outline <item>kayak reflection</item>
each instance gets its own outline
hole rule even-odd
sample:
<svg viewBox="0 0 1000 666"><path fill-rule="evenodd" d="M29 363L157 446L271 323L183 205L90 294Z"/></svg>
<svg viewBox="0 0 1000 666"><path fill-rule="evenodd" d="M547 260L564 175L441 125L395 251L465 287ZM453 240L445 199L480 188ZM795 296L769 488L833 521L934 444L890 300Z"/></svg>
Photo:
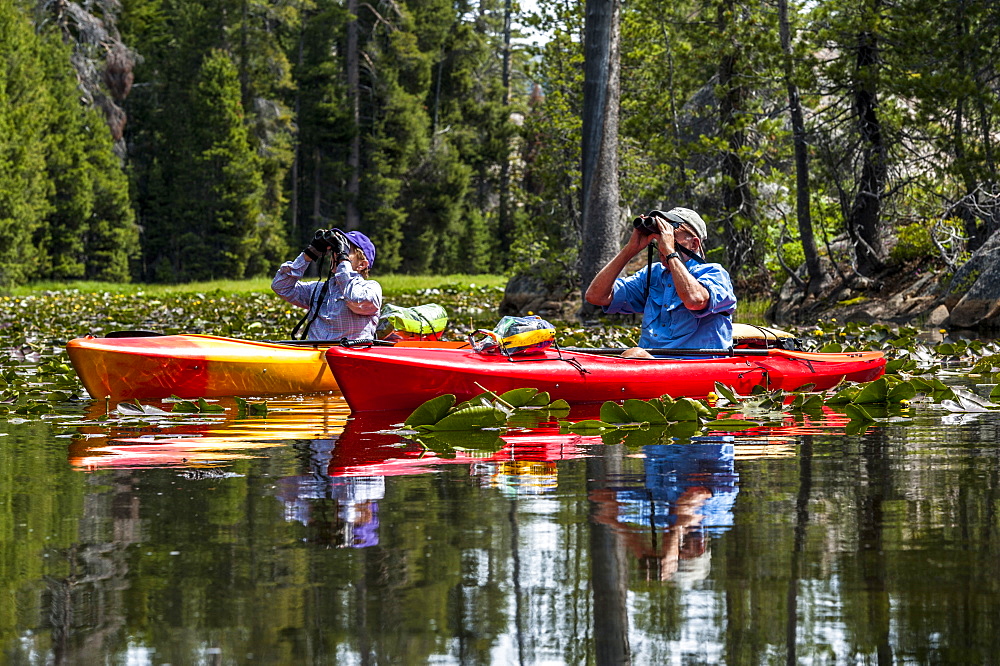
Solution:
<svg viewBox="0 0 1000 666"><path fill-rule="evenodd" d="M622 538L626 547L639 561L641 571L647 581L663 581L678 577L686 581L700 580L708 574L710 560L709 541L711 536L723 533L733 525L733 508L738 492L738 475L735 469L735 449L732 436L692 438L690 443L650 445L643 447L644 464L642 474L625 474L611 478L609 487L590 491L589 499L597 505L592 518L595 522L609 526Z"/></svg>
<svg viewBox="0 0 1000 666"><path fill-rule="evenodd" d="M427 473L442 465L468 465L471 476L479 478L484 486L497 488L508 495L545 493L557 489L557 461L582 457L584 440L590 439L592 445L600 445L600 438L560 435L558 425L554 423L527 431L482 437L482 433L464 433L467 437L455 436L450 451L444 454L430 450L421 444L391 430L400 419L386 413L349 420L341 434L333 438L294 442L304 462L302 475L282 478L276 484L276 495L285 508L285 520L303 523L308 529L307 540L323 542L330 546L360 548L379 545L379 501L385 498L386 477Z"/></svg>

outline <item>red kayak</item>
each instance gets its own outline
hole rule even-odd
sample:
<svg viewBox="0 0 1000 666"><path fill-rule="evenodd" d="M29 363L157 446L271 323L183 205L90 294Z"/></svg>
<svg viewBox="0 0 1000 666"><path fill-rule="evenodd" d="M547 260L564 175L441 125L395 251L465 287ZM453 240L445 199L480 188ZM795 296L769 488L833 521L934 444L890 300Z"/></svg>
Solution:
<svg viewBox="0 0 1000 666"><path fill-rule="evenodd" d="M886 361L881 352L816 353L769 349L737 349L733 355L713 358L631 359L590 353L549 350L533 356L484 355L468 349L364 348L331 347L325 354L337 384L353 412L411 410L435 396L454 393L459 401L467 399L487 389L497 393L528 386L573 403L599 403L610 400L645 399L662 396L703 398L713 391L716 381L733 388L738 394L749 394L755 385L775 389L795 390L812 383L817 391L832 388L844 379L856 382L872 381L883 374Z"/></svg>

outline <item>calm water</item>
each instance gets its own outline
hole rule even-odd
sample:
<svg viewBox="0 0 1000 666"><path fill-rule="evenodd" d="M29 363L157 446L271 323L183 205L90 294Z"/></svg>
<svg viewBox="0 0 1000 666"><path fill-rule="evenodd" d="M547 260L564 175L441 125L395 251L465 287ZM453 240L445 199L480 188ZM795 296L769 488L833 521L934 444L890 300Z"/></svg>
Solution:
<svg viewBox="0 0 1000 666"><path fill-rule="evenodd" d="M665 445L605 445L600 438L561 435L553 428L507 433L500 448L461 448L445 459L395 435L369 434L388 425L378 420L347 422L347 407L337 398L271 401L268 418L104 416L104 404L66 417L0 422L0 658L11 664L452 664L690 664L990 663L1000 651L1000 464L997 413L959 417L923 408L907 421L878 423L859 436L845 434L846 420L836 413L746 433Z"/></svg>

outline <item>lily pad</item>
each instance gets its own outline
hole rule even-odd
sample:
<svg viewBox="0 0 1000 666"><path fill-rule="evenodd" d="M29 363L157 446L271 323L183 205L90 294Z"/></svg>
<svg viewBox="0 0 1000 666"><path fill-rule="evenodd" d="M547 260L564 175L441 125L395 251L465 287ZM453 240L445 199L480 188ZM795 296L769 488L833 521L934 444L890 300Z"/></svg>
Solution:
<svg viewBox="0 0 1000 666"><path fill-rule="evenodd" d="M625 423L632 420L623 406L615 402L607 401L602 406L600 412L601 421L609 423Z"/></svg>
<svg viewBox="0 0 1000 666"><path fill-rule="evenodd" d="M449 413L434 424L428 424L427 427L436 432L451 430L467 430L479 428L497 427L506 422L507 414L492 407L484 406L472 406Z"/></svg>
<svg viewBox="0 0 1000 666"><path fill-rule="evenodd" d="M533 388L521 388L511 390L504 393L499 396L500 399L515 408L525 406L531 404L533 400L539 393L537 389Z"/></svg>
<svg viewBox="0 0 1000 666"><path fill-rule="evenodd" d="M502 448L504 442L496 430L464 430L460 431L438 431L414 438L429 449L446 457L453 457L456 450L494 453Z"/></svg>
<svg viewBox="0 0 1000 666"><path fill-rule="evenodd" d="M653 425L664 425L668 422L664 414L655 406L644 400L627 399L622 406L627 415L629 421L647 422Z"/></svg>
<svg viewBox="0 0 1000 666"><path fill-rule="evenodd" d="M708 422L702 425L707 429L712 430L735 431L759 427L759 422L741 419L728 419L720 419Z"/></svg>
<svg viewBox="0 0 1000 666"><path fill-rule="evenodd" d="M600 432L611 429L617 429L614 424L607 423L603 421L591 419L589 420L584 420L566 425L565 430L576 434L589 435L599 434Z"/></svg>
<svg viewBox="0 0 1000 666"><path fill-rule="evenodd" d="M432 425L438 423L447 414L449 410L456 402L456 396L453 394L444 394L425 402L416 408L404 422L404 426Z"/></svg>
<svg viewBox="0 0 1000 666"><path fill-rule="evenodd" d="M698 421L700 417L701 413L697 405L697 402L689 398L683 398L676 401L669 409L665 416L666 420L671 422L694 421Z"/></svg>
<svg viewBox="0 0 1000 666"><path fill-rule="evenodd" d="M845 412L852 421L870 422L874 422L875 420L868 412L865 408L857 404L848 404L845 408Z"/></svg>

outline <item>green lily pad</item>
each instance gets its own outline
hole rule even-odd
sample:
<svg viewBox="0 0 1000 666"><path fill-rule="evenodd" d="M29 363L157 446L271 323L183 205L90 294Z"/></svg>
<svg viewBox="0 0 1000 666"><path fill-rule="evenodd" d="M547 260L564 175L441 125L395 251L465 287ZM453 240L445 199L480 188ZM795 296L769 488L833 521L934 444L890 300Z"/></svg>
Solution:
<svg viewBox="0 0 1000 666"><path fill-rule="evenodd" d="M740 398L731 387L725 385L719 382L715 382L715 393L724 398L729 402L735 404L740 403Z"/></svg>
<svg viewBox="0 0 1000 666"><path fill-rule="evenodd" d="M598 434L606 430L613 429L617 430L614 425L600 420L589 419L569 424L566 427L566 431L583 435L591 435Z"/></svg>
<svg viewBox="0 0 1000 666"><path fill-rule="evenodd" d="M502 448L504 442L496 431L468 430L466 431L438 431L415 438L425 446L436 453L449 457L453 457L456 450L494 453Z"/></svg>
<svg viewBox="0 0 1000 666"><path fill-rule="evenodd" d="M673 430L673 425L661 425L627 431L622 443L631 448L637 448L650 445L661 444L665 442L670 443Z"/></svg>
<svg viewBox="0 0 1000 666"><path fill-rule="evenodd" d="M543 391L538 391L531 399L526 406L534 406L543 407L549 405L551 398L550 393Z"/></svg>
<svg viewBox="0 0 1000 666"><path fill-rule="evenodd" d="M170 411L176 413L199 413L200 409L198 405L190 401L180 401L172 404Z"/></svg>
<svg viewBox="0 0 1000 666"><path fill-rule="evenodd" d="M629 414L619 403L608 401L602 405L600 412L600 420L609 423L625 423L631 421Z"/></svg>
<svg viewBox="0 0 1000 666"><path fill-rule="evenodd" d="M532 399L539 393L537 389L533 388L521 388L511 390L504 393L499 396L500 399L515 408L525 406L531 403Z"/></svg>
<svg viewBox="0 0 1000 666"><path fill-rule="evenodd" d="M456 396L452 394L444 394L425 402L416 408L404 422L405 426L430 425L435 424L441 420L448 412L451 407L455 404Z"/></svg>
<svg viewBox="0 0 1000 666"><path fill-rule="evenodd" d="M733 431L744 430L761 426L759 422L741 419L717 419L719 420L710 421L704 424L704 427L710 430L716 430Z"/></svg>
<svg viewBox="0 0 1000 666"><path fill-rule="evenodd" d="M874 422L875 420L864 407L857 404L849 404L845 406L845 411L851 421Z"/></svg>
<svg viewBox="0 0 1000 666"><path fill-rule="evenodd" d="M681 398L674 403L669 409L665 417L667 421L676 422L699 421L700 413L697 402L689 398Z"/></svg>
<svg viewBox="0 0 1000 666"><path fill-rule="evenodd" d="M198 405L201 413L224 413L226 409L219 405L210 403L203 398L198 398Z"/></svg>
<svg viewBox="0 0 1000 666"><path fill-rule="evenodd" d="M622 406L628 417L628 421L648 422L652 425L665 425L667 420L662 412L655 406L644 400L627 399Z"/></svg>
<svg viewBox="0 0 1000 666"><path fill-rule="evenodd" d="M449 413L434 424L427 424L427 427L436 432L451 430L469 430L479 428L496 427L505 423L507 417L506 413L489 406L472 406Z"/></svg>
<svg viewBox="0 0 1000 666"><path fill-rule="evenodd" d="M903 382L890 388L887 395L887 402L891 404L898 404L904 401L909 401L917 395L917 391L914 385L910 382Z"/></svg>

